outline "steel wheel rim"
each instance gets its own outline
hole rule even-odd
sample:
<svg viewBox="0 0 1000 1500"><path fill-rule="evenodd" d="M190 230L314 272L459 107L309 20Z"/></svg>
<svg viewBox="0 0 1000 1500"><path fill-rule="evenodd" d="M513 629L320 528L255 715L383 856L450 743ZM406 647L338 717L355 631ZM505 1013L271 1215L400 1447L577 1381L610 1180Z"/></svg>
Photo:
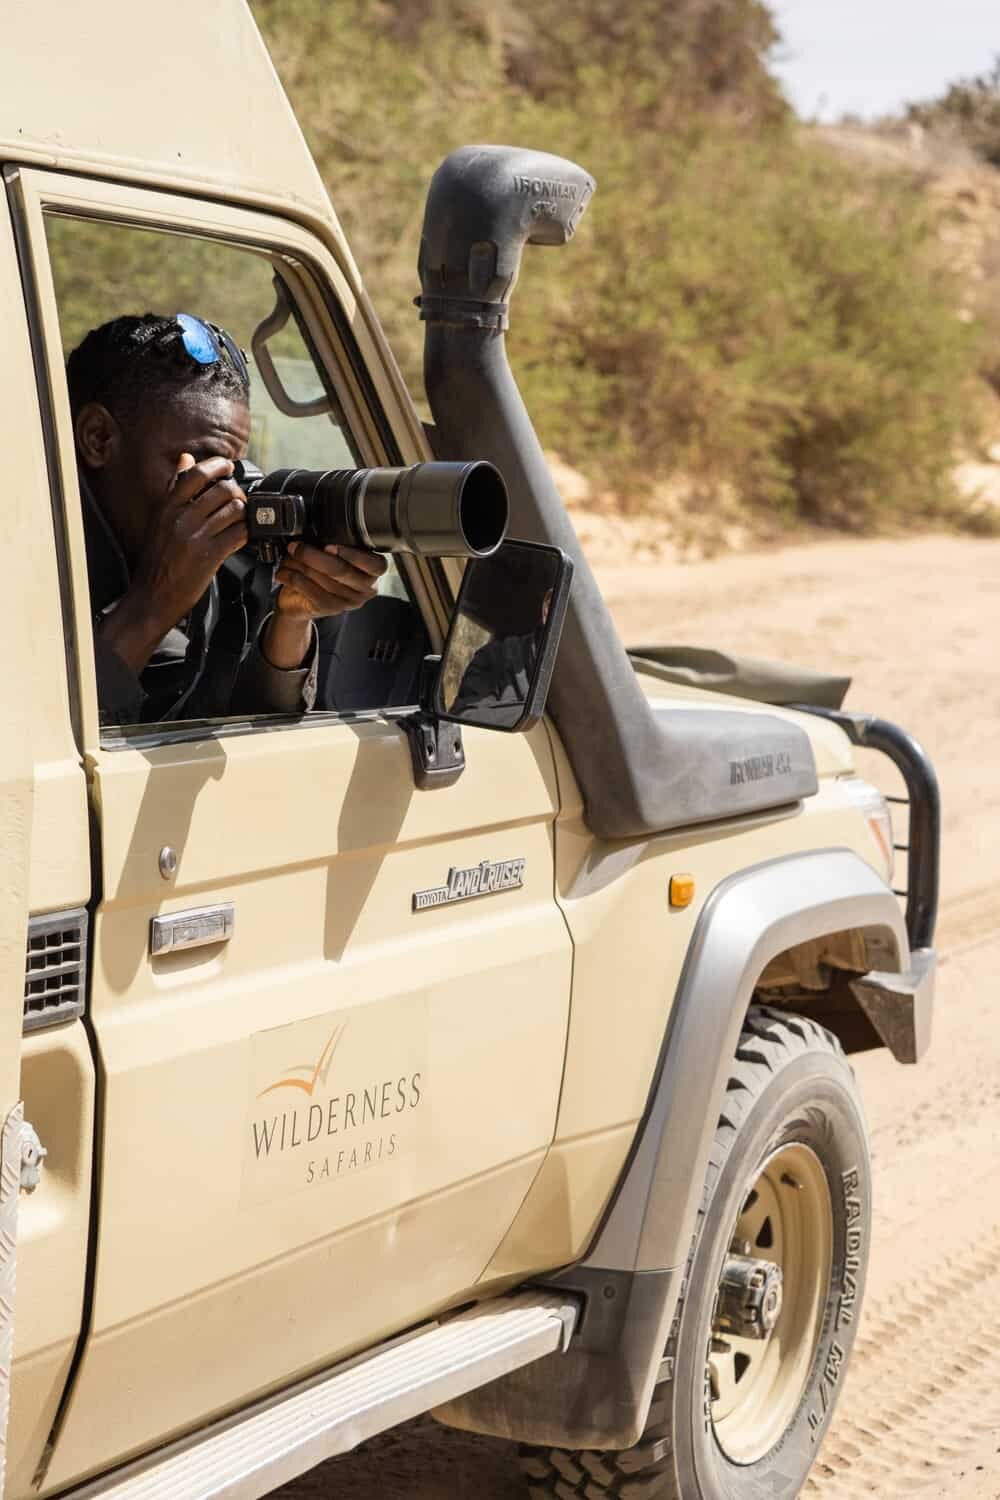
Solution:
<svg viewBox="0 0 1000 1500"><path fill-rule="evenodd" d="M782 1273L782 1306L772 1331L762 1339L745 1338L719 1330L717 1293L706 1368L708 1402L716 1443L731 1462L745 1465L758 1461L775 1445L791 1422L803 1396L815 1356L831 1277L833 1238L833 1210L828 1180L818 1157L808 1146L797 1143L777 1149L758 1169L748 1185L727 1252L778 1263Z"/></svg>

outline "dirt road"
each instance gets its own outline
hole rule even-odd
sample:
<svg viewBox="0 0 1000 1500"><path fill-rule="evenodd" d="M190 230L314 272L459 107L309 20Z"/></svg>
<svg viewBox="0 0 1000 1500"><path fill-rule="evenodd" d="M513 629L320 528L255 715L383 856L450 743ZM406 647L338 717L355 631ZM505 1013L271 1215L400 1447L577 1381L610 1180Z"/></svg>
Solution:
<svg viewBox="0 0 1000 1500"><path fill-rule="evenodd" d="M994 1332L993 1293L1000 1295L1000 620L1000 543L933 538L904 543L836 542L674 568L602 569L600 578L626 641L686 641L854 673L849 705L876 710L916 731L935 760L942 782L945 834L937 1025L931 1057L918 1069L902 1069L881 1053L856 1060L872 1131L877 1197L876 1229L864 1317L846 1391L805 1493L813 1500L859 1500L868 1493L891 1500L997 1500L1000 1495L1000 1342ZM525 1500L515 1463L505 1445L442 1430L427 1419L386 1437L279 1492L287 1500Z"/></svg>

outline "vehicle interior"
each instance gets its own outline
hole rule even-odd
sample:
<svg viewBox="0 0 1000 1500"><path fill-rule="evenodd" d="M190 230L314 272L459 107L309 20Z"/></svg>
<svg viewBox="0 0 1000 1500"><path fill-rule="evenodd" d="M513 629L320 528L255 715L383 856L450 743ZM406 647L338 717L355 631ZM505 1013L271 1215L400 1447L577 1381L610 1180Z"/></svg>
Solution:
<svg viewBox="0 0 1000 1500"><path fill-rule="evenodd" d="M334 384L317 356L306 323L283 276L279 258L257 249L122 224L47 213L46 230L65 356L96 326L127 313L190 311L228 331L245 353L251 374L251 433L248 458L265 472L284 467L323 469L357 467L364 462ZM402 707L416 703L421 663L431 647L421 615L412 598L405 571L392 556L375 598L362 608L320 622L319 671L315 711L349 713Z"/></svg>

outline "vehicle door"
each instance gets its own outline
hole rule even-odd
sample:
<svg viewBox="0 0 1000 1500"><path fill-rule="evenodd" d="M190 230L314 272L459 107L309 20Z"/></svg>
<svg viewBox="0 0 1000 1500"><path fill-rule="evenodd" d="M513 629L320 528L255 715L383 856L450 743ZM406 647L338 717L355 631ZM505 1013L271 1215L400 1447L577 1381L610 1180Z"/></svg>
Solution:
<svg viewBox="0 0 1000 1500"><path fill-rule="evenodd" d="M0 1452L5 1459L7 1500L28 1494L58 1408L81 1333L87 1263L95 1089L94 1067L82 1019L91 885L87 787L75 729L60 595L69 578L56 552L46 459L46 412L39 398L14 228L5 201L0 206L0 447L5 467L3 514L5 547L0 756L0 991L6 998L0 1022ZM40 1169L20 1187L18 1119L47 1152Z"/></svg>
<svg viewBox="0 0 1000 1500"><path fill-rule="evenodd" d="M83 743L92 788L99 880L89 1012L100 1070L99 1193L90 1326L46 1481L52 1489L385 1337L469 1295L511 1222L552 1141L568 1020L571 945L553 897L554 767L543 728L525 736L466 732L466 772L447 789L415 791L408 744L396 721L413 700L394 678L386 700L349 713L99 728L88 599L73 600ZM225 327L247 348L275 304L275 276L294 313L261 357L278 371L266 382L253 362L251 457L264 468L390 461L404 422L384 377L380 400L369 377L380 356L332 255L305 231L265 215L143 191L26 171L15 185L37 286L36 315L51 388L67 513L79 504L63 358L89 328L123 312L189 310ZM440 644L431 570L387 573L376 619L390 622L365 647L377 681L418 642ZM483 861L523 860L523 884L472 903L421 907L414 896ZM156 953L150 924L172 916L174 947ZM83 577L79 516L66 535Z"/></svg>

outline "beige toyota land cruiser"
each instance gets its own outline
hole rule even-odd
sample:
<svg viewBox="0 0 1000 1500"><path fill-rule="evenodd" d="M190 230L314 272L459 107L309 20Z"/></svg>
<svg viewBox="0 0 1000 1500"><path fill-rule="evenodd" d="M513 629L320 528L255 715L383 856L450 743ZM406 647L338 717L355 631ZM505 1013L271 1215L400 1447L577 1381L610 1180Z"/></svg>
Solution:
<svg viewBox="0 0 1000 1500"><path fill-rule="evenodd" d="M42 0L3 8L0 104L0 443L6 564L0 758L0 964L3 976L0 1401L5 1500L54 1495L187 1500L258 1495L416 1413L517 1442L535 1495L790 1500L801 1489L849 1367L871 1232L869 1149L847 1053L880 1046L913 1063L928 1041L940 818L933 772L916 742L888 723L841 710L843 683L686 649L625 652L578 545L506 361L504 333L524 247L567 243L595 188L579 166L526 148L468 147L450 156L431 182L418 261L431 427L418 421L301 134L243 0L103 1L73 6ZM89 328L146 309L188 309L245 346L253 385L248 496L263 567L318 509L389 559L376 595L344 619L311 711L121 723L99 712L90 585L65 359ZM856 771L854 744L876 748L893 764L894 807Z"/></svg>

